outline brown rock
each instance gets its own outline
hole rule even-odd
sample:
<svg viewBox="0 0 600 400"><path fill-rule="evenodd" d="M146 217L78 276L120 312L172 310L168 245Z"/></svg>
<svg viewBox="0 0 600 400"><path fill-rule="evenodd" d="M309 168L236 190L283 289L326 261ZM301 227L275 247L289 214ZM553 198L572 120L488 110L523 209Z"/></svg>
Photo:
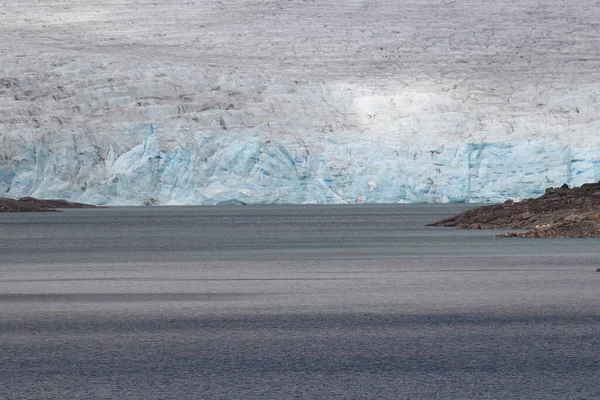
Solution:
<svg viewBox="0 0 600 400"><path fill-rule="evenodd" d="M525 212L518 214L517 217L520 220L526 220L532 217L533 215L533 213L529 211L525 211Z"/></svg>
<svg viewBox="0 0 600 400"><path fill-rule="evenodd" d="M549 188L544 195L535 199L528 199L520 202L506 201L502 204L491 205L477 208L431 224L435 226L450 226L473 229L529 229L529 232L516 235L520 237L600 237L600 183L590 183L578 188L569 189L564 185L559 189ZM501 237L516 237L505 234Z"/></svg>

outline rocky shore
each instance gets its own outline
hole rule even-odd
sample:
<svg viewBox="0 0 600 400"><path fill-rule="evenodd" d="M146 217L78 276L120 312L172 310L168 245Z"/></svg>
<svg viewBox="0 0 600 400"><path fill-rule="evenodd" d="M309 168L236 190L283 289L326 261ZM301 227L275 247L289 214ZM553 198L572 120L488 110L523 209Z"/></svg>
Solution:
<svg viewBox="0 0 600 400"><path fill-rule="evenodd" d="M566 184L559 188L547 188L545 194L538 198L519 201L509 200L501 204L479 207L436 222L429 226L454 227L472 229L505 229L526 230L526 232L513 232L495 236L500 237L553 238L593 238L600 237L600 183L587 183L578 188L569 188Z"/></svg>
<svg viewBox="0 0 600 400"><path fill-rule="evenodd" d="M96 208L97 206L81 203L76 203L63 200L44 200L31 197L24 197L20 199L0 198L0 212L46 212L59 211L56 209L65 208Z"/></svg>

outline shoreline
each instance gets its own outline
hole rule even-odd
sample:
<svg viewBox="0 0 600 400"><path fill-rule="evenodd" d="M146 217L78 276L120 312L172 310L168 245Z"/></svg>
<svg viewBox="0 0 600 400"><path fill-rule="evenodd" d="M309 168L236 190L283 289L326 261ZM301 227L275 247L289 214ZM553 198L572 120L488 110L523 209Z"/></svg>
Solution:
<svg viewBox="0 0 600 400"><path fill-rule="evenodd" d="M600 238L600 182L583 184L581 187L569 188L566 184L559 188L548 188L542 196L534 199L526 199L519 202L508 200L503 203L479 207L435 222L427 226L452 227L467 229L491 229L528 230L524 232L511 232L504 234L495 235L495 237L542 238Z"/></svg>
<svg viewBox="0 0 600 400"><path fill-rule="evenodd" d="M58 199L53 199L47 200L30 197L24 197L19 199L4 198L0 198L0 212L59 212L61 208L99 208L98 206L82 203L70 202L66 200Z"/></svg>

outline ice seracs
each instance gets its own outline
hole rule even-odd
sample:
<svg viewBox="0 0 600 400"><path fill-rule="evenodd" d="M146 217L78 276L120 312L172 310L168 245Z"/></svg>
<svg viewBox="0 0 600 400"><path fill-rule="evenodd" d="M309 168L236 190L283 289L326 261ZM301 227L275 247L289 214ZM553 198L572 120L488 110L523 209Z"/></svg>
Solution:
<svg viewBox="0 0 600 400"><path fill-rule="evenodd" d="M393 1L355 2L322 1L316 9L300 1L261 3L259 7L240 0L217 2L133 2L122 3L67 1L61 6L26 1L8 1L0 18L0 48L3 54L0 82L0 197L63 198L87 203L123 205L157 204L422 202L486 202L540 195L547 186L576 185L600 179L599 59L594 22L600 16L590 1L568 8L553 0L546 3L543 16L538 16L538 2L526 0L511 6L494 2L448 3L426 0L417 5Z"/></svg>

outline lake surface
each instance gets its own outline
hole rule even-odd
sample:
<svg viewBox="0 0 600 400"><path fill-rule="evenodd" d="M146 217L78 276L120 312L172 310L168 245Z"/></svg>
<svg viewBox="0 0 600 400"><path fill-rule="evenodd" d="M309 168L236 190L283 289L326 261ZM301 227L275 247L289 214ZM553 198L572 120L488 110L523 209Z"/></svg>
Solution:
<svg viewBox="0 0 600 400"><path fill-rule="evenodd" d="M593 239L492 239L492 232L427 227L423 225L471 207L466 205L363 205L349 206L170 207L69 210L60 213L0 214L0 399L596 399L600 398L600 275L600 244Z"/></svg>

